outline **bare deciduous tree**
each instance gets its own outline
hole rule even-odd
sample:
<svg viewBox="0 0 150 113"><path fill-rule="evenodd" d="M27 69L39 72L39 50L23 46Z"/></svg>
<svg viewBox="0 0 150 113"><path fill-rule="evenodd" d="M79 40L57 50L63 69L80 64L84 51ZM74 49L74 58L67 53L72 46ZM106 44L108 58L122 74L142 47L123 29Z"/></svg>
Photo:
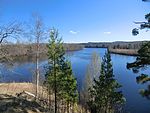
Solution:
<svg viewBox="0 0 150 113"><path fill-rule="evenodd" d="M8 38L13 38L17 39L22 32L21 24L16 22L11 22L13 23L9 23L8 25L0 25L0 62L7 61L8 61L8 58L6 57L8 53L6 49L7 48L2 46L5 45L8 40Z"/></svg>
<svg viewBox="0 0 150 113"><path fill-rule="evenodd" d="M2 42L6 39L10 37L17 38L20 33L21 33L22 29L21 30L21 25L15 22L11 22L13 23L9 23L8 25L3 25L5 26L1 25L0 28L0 44L2 44Z"/></svg>
<svg viewBox="0 0 150 113"><path fill-rule="evenodd" d="M97 79L100 74L100 70L101 66L100 56L95 52L93 52L90 63L87 65L87 70L84 81L83 82L84 84L81 91L81 100L80 100L83 105L86 109L87 111L87 102L89 98L89 94L88 91L91 86L92 86L94 78L95 79Z"/></svg>
<svg viewBox="0 0 150 113"><path fill-rule="evenodd" d="M34 21L32 30L33 34L34 39L35 37L36 43L36 96L38 99L39 87L39 78L40 74L39 69L39 56L40 52L39 54L40 50L40 41L43 37L44 35L44 31L43 24L42 20L40 16L36 14L37 15L33 15L33 17Z"/></svg>

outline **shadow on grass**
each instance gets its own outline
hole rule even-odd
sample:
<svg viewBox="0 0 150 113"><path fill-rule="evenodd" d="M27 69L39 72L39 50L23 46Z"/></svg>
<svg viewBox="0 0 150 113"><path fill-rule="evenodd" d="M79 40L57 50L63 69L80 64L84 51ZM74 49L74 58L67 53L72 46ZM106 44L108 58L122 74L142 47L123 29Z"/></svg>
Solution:
<svg viewBox="0 0 150 113"><path fill-rule="evenodd" d="M33 100L28 100L24 98L17 97L5 94L1 94L0 97L0 113L30 113L28 112L33 113L43 113L48 112L45 108L40 105L40 104Z"/></svg>

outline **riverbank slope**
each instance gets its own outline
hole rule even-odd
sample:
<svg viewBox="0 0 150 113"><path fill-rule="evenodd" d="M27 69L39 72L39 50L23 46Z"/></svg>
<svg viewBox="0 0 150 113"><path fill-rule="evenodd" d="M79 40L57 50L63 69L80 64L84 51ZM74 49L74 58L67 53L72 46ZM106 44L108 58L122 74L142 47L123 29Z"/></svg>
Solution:
<svg viewBox="0 0 150 113"><path fill-rule="evenodd" d="M47 89L44 90L44 87L40 86L39 87L39 99L36 99L35 101L35 92L36 86L32 83L0 83L0 113L53 113L54 111L54 99L53 95L47 95ZM75 104L74 113L78 113L85 112L85 110L81 105L77 104ZM66 109L61 109L65 107L58 105L59 107L59 112L63 113L67 111L66 110ZM73 113L74 112L70 109L71 112L69 113ZM65 110L65 111L63 112L60 110Z"/></svg>
<svg viewBox="0 0 150 113"><path fill-rule="evenodd" d="M0 83L0 113L46 113L47 111L47 109L46 109L37 102L35 100L33 97L29 99L25 97L29 96L24 94L24 96L20 94L24 91L26 91L34 93L33 88L33 84L31 83Z"/></svg>

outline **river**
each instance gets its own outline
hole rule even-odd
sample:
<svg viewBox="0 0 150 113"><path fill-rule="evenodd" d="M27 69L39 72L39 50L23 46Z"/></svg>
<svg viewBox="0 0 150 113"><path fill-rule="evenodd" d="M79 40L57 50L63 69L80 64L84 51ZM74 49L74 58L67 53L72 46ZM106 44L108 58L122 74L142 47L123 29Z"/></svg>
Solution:
<svg viewBox="0 0 150 113"><path fill-rule="evenodd" d="M136 74L131 71L126 69L126 63L128 62L132 62L134 61L136 57L130 56L119 55L115 54L111 54L112 61L113 65L114 73L115 77L122 86L122 88L121 89L126 99L125 111L128 113L150 113L150 100L147 99L143 97L139 94L139 90L143 88L146 89L148 84L137 84L136 82L136 78L139 74L143 72L148 74L149 72L150 74L150 68L148 68L145 70L141 70L140 73ZM11 81L20 82L28 82L32 81L33 77L33 73L35 68L35 63L28 59L29 60L16 60L11 67L6 64L5 65L1 65L0 76L1 74L1 82L13 82ZM104 55L106 51L106 49L104 48L85 48L85 49L78 51L71 52L67 53L66 57L71 61L73 72L78 82L78 89L80 90L83 84L82 83L82 82L84 79L85 74L87 65L89 62L91 58L91 56L93 52L97 52L100 55L101 59ZM45 65L47 64L47 60L48 59L44 58L40 60L40 66L42 76L43 74L45 71ZM41 77L41 78L42 79L44 77Z"/></svg>

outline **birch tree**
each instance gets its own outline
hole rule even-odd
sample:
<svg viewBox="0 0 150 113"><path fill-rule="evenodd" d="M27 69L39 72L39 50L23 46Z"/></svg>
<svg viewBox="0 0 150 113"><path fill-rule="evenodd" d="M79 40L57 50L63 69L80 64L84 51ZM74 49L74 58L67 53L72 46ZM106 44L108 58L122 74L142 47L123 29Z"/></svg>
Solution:
<svg viewBox="0 0 150 113"><path fill-rule="evenodd" d="M36 44L36 96L38 99L39 94L38 96L39 92L39 80L40 76L39 65L39 61L40 47L40 42L44 36L45 30L44 32L45 28L44 30L44 25L41 17L37 14L33 15L33 24L31 26L31 32L30 30L31 34L31 38L32 36L35 40Z"/></svg>

